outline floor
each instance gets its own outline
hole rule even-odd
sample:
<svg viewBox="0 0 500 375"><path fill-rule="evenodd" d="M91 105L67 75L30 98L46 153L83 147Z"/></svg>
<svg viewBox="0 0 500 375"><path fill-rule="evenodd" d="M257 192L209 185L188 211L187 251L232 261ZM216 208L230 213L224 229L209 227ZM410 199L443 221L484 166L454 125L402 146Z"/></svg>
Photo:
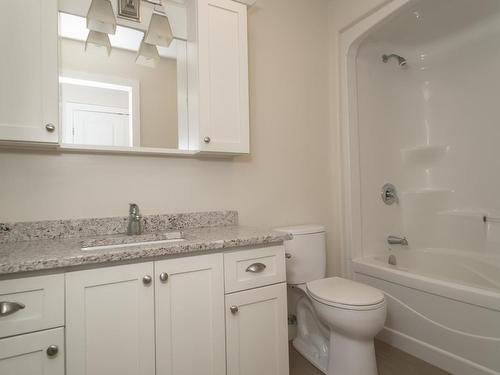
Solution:
<svg viewBox="0 0 500 375"><path fill-rule="evenodd" d="M376 341L375 344L379 375L450 375L449 373L404 352L380 341ZM324 375L303 357L290 345L290 375Z"/></svg>

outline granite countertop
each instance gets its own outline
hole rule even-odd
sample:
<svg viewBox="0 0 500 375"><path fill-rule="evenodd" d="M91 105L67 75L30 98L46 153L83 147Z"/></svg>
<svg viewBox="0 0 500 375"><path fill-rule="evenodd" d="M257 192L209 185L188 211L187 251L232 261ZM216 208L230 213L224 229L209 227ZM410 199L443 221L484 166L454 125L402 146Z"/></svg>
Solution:
<svg viewBox="0 0 500 375"><path fill-rule="evenodd" d="M290 239L290 235L270 230L234 225L187 228L181 230L185 241L157 244L151 244L96 250L81 251L82 241L93 238L86 236L70 238L58 238L15 241L0 243L0 275L37 271L52 270L89 265L138 260L156 257L213 251L222 251L247 246L255 246L271 244L278 244L285 240Z"/></svg>

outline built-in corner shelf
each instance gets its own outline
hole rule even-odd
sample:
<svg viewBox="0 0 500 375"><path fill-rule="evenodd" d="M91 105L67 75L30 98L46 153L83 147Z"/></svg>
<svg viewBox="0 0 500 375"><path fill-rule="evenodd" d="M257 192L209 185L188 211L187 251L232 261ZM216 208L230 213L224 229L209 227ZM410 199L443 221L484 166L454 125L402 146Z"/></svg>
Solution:
<svg viewBox="0 0 500 375"><path fill-rule="evenodd" d="M417 147L406 148L401 150L403 162L407 164L415 166L415 167L428 168L438 161L444 158L447 153L449 149L449 145L422 145Z"/></svg>

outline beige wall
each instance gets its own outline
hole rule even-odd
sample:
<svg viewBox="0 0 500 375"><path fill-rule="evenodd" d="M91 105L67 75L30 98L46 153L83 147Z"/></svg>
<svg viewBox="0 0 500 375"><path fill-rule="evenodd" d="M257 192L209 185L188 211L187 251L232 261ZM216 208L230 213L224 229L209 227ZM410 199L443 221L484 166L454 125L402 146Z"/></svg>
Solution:
<svg viewBox="0 0 500 375"><path fill-rule="evenodd" d="M330 154L336 147L325 135L329 132L328 109L328 0L259 0L249 11L250 85L251 115L251 155L230 160L204 160L148 157L8 152L0 152L0 184L1 190L0 221L16 221L122 215L126 214L128 202L137 201L145 214L217 209L235 209L239 211L241 224L252 225L277 226L315 222L328 224L330 241L332 237L332 198ZM330 272L336 267L330 262Z"/></svg>

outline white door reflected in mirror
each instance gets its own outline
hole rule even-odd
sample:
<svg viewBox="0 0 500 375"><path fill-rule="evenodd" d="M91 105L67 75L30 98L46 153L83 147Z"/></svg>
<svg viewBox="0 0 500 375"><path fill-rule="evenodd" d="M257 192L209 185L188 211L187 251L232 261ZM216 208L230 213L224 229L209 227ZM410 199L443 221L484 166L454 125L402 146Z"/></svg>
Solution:
<svg viewBox="0 0 500 375"><path fill-rule="evenodd" d="M76 144L84 144L108 146L126 147L130 146L131 140L129 126L129 115L126 113L122 113L120 109L111 107L91 106L85 106L85 109L78 105L72 109L71 117L72 117L71 129L72 133L71 143Z"/></svg>
<svg viewBox="0 0 500 375"><path fill-rule="evenodd" d="M82 145L128 147L140 147L140 118L139 113L134 113L134 108L139 108L139 82L129 81L128 87L126 80L120 85L63 76L60 80L60 86L62 125L62 137L63 143ZM78 73L72 73L74 77Z"/></svg>

